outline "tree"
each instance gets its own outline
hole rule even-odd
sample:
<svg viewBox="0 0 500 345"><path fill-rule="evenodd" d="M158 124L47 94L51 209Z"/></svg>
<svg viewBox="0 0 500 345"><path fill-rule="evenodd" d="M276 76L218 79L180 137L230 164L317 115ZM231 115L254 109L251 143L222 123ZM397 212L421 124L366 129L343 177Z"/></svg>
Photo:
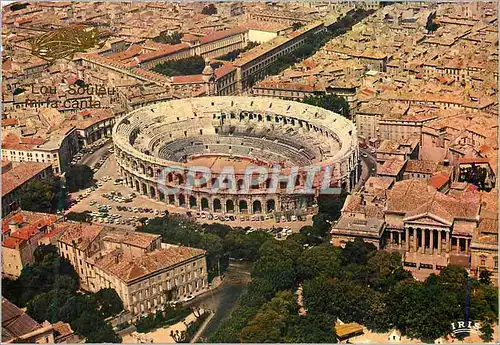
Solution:
<svg viewBox="0 0 500 345"><path fill-rule="evenodd" d="M214 4L210 4L204 7L203 8L201 13L207 15L212 15L217 14L217 9Z"/></svg>
<svg viewBox="0 0 500 345"><path fill-rule="evenodd" d="M479 281L484 284L490 284L491 280L491 272L487 270L483 269L485 270L481 270L479 276Z"/></svg>
<svg viewBox="0 0 500 345"><path fill-rule="evenodd" d="M120 297L114 289L110 288L105 288L100 290L92 296L98 307L98 310L102 313L105 318L119 314L124 309L123 302Z"/></svg>
<svg viewBox="0 0 500 345"><path fill-rule="evenodd" d="M66 187L69 192L75 192L82 189L90 187L93 183L93 171L89 166L81 164L76 164L78 165L70 166L67 170L65 174L66 182Z"/></svg>
<svg viewBox="0 0 500 345"><path fill-rule="evenodd" d="M174 33L170 34L163 33L161 34L157 37L153 38L153 41L160 43L166 44L170 44L172 45L181 43L181 39L184 35L179 33L180 32L175 31Z"/></svg>
<svg viewBox="0 0 500 345"><path fill-rule="evenodd" d="M89 214L92 212L88 211L78 212L73 212L73 211L66 214L66 219L69 220L77 222L91 222L92 220L92 216Z"/></svg>
<svg viewBox="0 0 500 345"><path fill-rule="evenodd" d="M377 248L373 244L364 242L361 238L356 238L355 240L347 243L343 251L342 250L343 262L345 264L353 264L366 265L371 254L375 252Z"/></svg>
<svg viewBox="0 0 500 345"><path fill-rule="evenodd" d="M316 246L308 250L303 251L297 261L297 268L299 279L302 280L309 279L320 276L331 277L336 276L341 269L342 263L341 249L334 247L329 244L324 244L319 246Z"/></svg>
<svg viewBox="0 0 500 345"><path fill-rule="evenodd" d="M493 329L490 322L483 322L481 325L480 329L481 335L480 334L481 339L485 342L491 342L493 339L494 330Z"/></svg>
<svg viewBox="0 0 500 345"><path fill-rule="evenodd" d="M343 98L335 95L329 94L323 94L325 95L314 96L310 96L306 97L303 101L304 103L324 108L339 114L345 117L350 118L350 108L348 102Z"/></svg>
<svg viewBox="0 0 500 345"><path fill-rule="evenodd" d="M190 75L201 74L205 66L205 60L200 56L195 56L187 58L178 60L168 61L157 65L152 69L156 72L168 76L175 76Z"/></svg>
<svg viewBox="0 0 500 345"><path fill-rule="evenodd" d="M304 26L305 25L301 22L295 22L292 24L292 28L294 32L295 31Z"/></svg>
<svg viewBox="0 0 500 345"><path fill-rule="evenodd" d="M58 180L51 178L40 180L37 179L29 181L23 188L21 194L20 203L21 209L28 211L48 213L54 211L57 203L57 193L59 186Z"/></svg>

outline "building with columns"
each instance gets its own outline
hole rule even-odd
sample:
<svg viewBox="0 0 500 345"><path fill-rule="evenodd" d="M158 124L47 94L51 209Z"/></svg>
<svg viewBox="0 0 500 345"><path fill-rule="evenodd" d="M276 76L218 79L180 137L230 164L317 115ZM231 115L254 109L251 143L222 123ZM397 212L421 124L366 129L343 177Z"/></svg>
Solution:
<svg viewBox="0 0 500 345"><path fill-rule="evenodd" d="M121 118L114 127L113 135L118 171L130 187L140 193L161 201L194 210L222 213L248 214L298 211L303 212L312 211L317 192L324 187L337 187L350 191L357 182L359 169L357 140L355 125L346 118L324 109L297 102L257 97L203 97L166 102L138 109ZM246 170L250 165L265 170L267 176L252 185L250 181L259 176L246 176ZM308 182L307 176L310 165L318 169L309 191L303 192ZM273 167L279 168L280 181L274 180L270 174ZM207 181L194 181L202 177L208 168L211 176ZM235 175L226 176L228 167Z"/></svg>
<svg viewBox="0 0 500 345"><path fill-rule="evenodd" d="M486 213L480 213L482 205L481 200L485 198L486 193L480 194L471 184L454 183L446 194L436 190L428 181L417 179L409 179L397 182L385 177L371 177L361 192L347 198L338 223L332 226L332 245L341 246L358 236L382 249L397 250L402 254L404 265L418 269L438 270L449 264L457 264L469 268L469 257L474 250L478 251L475 268L486 267L493 268L497 259L498 248L491 248L492 221L486 218ZM380 230L373 227L369 233L360 231L359 225L354 222L347 223L347 219L363 219L368 220L367 224L377 224L375 220L381 221ZM481 265L480 252L488 251L488 264L483 260ZM483 229L483 236L479 236L478 229ZM495 220L488 212L489 218Z"/></svg>

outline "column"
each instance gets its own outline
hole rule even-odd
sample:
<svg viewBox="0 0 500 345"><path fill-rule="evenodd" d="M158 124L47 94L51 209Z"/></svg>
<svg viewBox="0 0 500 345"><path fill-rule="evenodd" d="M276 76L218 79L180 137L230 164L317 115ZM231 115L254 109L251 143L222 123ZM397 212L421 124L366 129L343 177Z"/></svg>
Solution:
<svg viewBox="0 0 500 345"><path fill-rule="evenodd" d="M434 248L434 238L433 240L434 235L434 231L433 229L429 229L430 243L430 254L433 254Z"/></svg>
<svg viewBox="0 0 500 345"><path fill-rule="evenodd" d="M460 247L460 238L456 238L456 253L459 253Z"/></svg>
<svg viewBox="0 0 500 345"><path fill-rule="evenodd" d="M409 251L410 249L410 242L409 229L407 226L405 229L405 241L406 251Z"/></svg>
<svg viewBox="0 0 500 345"><path fill-rule="evenodd" d="M468 255L469 249L469 239L466 238L465 241L465 251Z"/></svg>
<svg viewBox="0 0 500 345"><path fill-rule="evenodd" d="M442 240L442 230L438 230L438 253L441 254Z"/></svg>
<svg viewBox="0 0 500 345"><path fill-rule="evenodd" d="M450 235L449 231L446 231L446 251L448 254L451 250L451 242Z"/></svg>
<svg viewBox="0 0 500 345"><path fill-rule="evenodd" d="M388 232L390 233L390 244L392 245L394 242L394 238L393 231Z"/></svg>
<svg viewBox="0 0 500 345"><path fill-rule="evenodd" d="M421 252L424 253L425 253L426 247L426 229L421 229Z"/></svg>
<svg viewBox="0 0 500 345"><path fill-rule="evenodd" d="M414 240L413 245L414 250L412 251L417 252L418 248L418 243L417 228L413 228L413 236Z"/></svg>

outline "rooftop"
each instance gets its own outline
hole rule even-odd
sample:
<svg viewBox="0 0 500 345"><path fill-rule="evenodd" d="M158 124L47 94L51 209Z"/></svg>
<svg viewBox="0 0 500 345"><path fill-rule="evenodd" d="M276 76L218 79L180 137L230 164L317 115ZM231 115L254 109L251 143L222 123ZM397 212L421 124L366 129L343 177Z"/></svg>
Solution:
<svg viewBox="0 0 500 345"><path fill-rule="evenodd" d="M99 258L95 257L95 266L113 275L127 283L129 283L136 279L168 268L184 262L197 256L204 255L205 251L200 249L187 247L169 247L171 248L157 250L146 253L140 257L133 260L124 255L121 249L117 249Z"/></svg>

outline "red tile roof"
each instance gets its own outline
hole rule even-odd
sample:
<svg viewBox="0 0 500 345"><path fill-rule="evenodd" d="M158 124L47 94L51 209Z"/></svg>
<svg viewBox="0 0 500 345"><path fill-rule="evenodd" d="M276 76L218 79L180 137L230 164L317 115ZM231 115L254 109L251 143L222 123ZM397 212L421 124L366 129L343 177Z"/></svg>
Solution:
<svg viewBox="0 0 500 345"><path fill-rule="evenodd" d="M9 170L2 174L2 197L4 197L19 187L23 185L46 169L50 169L51 165L50 163L39 163L25 162L18 165Z"/></svg>
<svg viewBox="0 0 500 345"><path fill-rule="evenodd" d="M161 50L149 52L149 53L142 54L136 57L137 61L141 62L145 62L146 61L151 60L165 56L176 53L189 48L190 46L186 43L179 43L181 44L171 45L167 48Z"/></svg>
<svg viewBox="0 0 500 345"><path fill-rule="evenodd" d="M203 75L199 74L200 75L193 75L177 76L173 76L172 79L172 84L188 84L193 83L197 84L206 82L203 79Z"/></svg>
<svg viewBox="0 0 500 345"><path fill-rule="evenodd" d="M429 185L437 189L438 190L443 186L450 180L450 176L447 174L443 172L440 172L436 174L429 179L428 184Z"/></svg>
<svg viewBox="0 0 500 345"><path fill-rule="evenodd" d="M24 240L17 238L12 237L8 237L6 238L5 238L2 244L2 246L7 247L5 248L15 249L24 242Z"/></svg>
<svg viewBox="0 0 500 345"><path fill-rule="evenodd" d="M200 44L205 44L222 39L228 37L246 32L248 31L248 29L240 27L236 27L226 30L218 31L214 33L201 38L200 40Z"/></svg>
<svg viewBox="0 0 500 345"><path fill-rule="evenodd" d="M214 71L215 73L216 78L220 78L225 75L235 70L236 69L231 63L227 63L225 64Z"/></svg>

